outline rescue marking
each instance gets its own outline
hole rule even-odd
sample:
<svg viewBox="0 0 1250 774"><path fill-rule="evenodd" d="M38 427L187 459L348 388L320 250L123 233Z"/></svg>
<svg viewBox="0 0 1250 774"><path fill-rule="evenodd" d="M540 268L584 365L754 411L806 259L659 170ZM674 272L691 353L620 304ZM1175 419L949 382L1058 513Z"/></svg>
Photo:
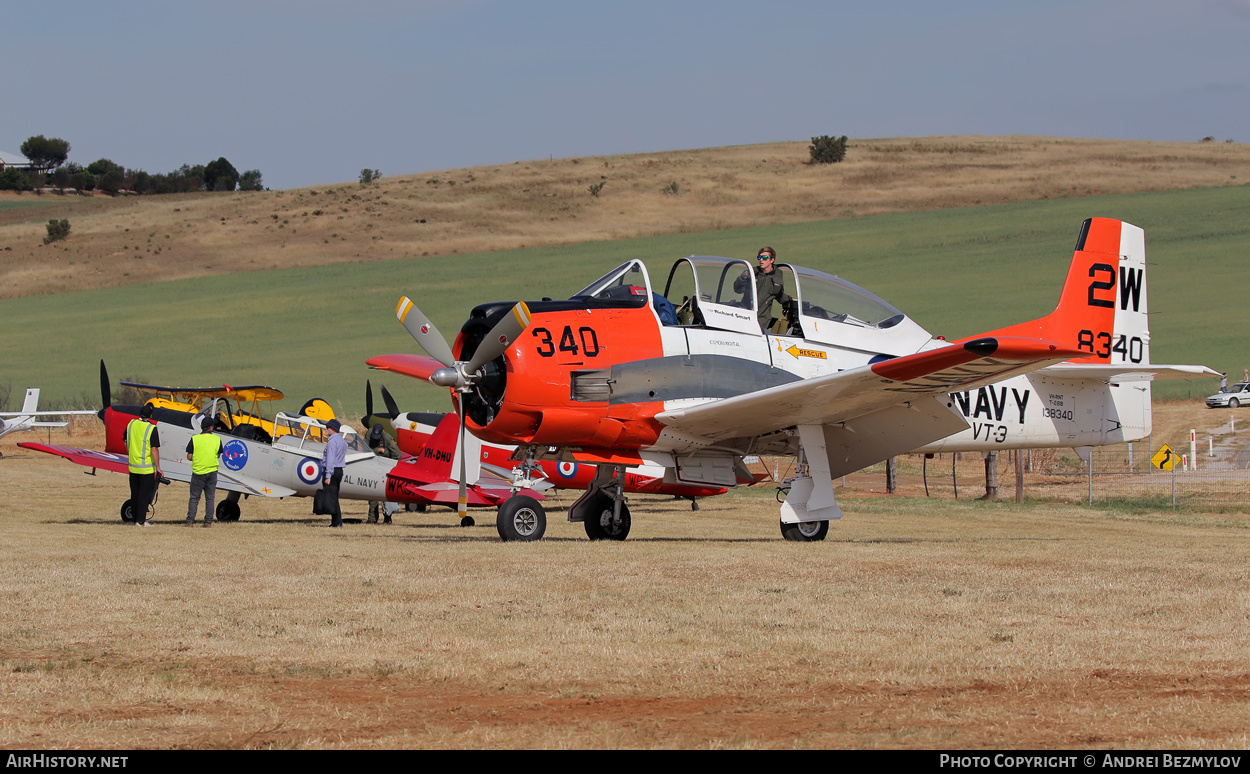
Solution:
<svg viewBox="0 0 1250 774"><path fill-rule="evenodd" d="M792 345L785 351L796 358L805 357L819 359L828 359L824 351L805 349L801 348L796 345Z"/></svg>

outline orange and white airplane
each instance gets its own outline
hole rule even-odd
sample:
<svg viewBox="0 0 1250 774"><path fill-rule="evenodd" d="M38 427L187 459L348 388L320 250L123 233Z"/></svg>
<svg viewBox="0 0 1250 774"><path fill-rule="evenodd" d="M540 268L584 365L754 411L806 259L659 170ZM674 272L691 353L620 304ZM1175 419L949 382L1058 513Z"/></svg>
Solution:
<svg viewBox="0 0 1250 774"><path fill-rule="evenodd" d="M368 365L448 386L464 426L482 441L519 447L513 457L526 462L547 459L594 464L598 472L568 516L583 523L590 539L625 539L631 523L622 484L626 466L650 463L666 468L665 481L730 487L753 480L743 466L744 455L797 454L799 472L780 511L781 533L789 540L821 540L842 512L834 497L832 480L901 453L1106 445L1142 438L1151 433L1151 380L1216 374L1203 366L1151 365L1143 230L1117 220L1097 217L1083 223L1058 306L1045 317L952 342L936 338L886 301L834 275L787 264L776 265L792 298L766 332L759 326L751 264L739 259L695 255L675 261L660 292L641 260L630 260L564 300L485 304L474 308L452 348L408 298L400 299L396 316L430 356L395 354L369 358ZM541 539L547 520L540 504L522 494L505 501L497 517L503 539Z"/></svg>

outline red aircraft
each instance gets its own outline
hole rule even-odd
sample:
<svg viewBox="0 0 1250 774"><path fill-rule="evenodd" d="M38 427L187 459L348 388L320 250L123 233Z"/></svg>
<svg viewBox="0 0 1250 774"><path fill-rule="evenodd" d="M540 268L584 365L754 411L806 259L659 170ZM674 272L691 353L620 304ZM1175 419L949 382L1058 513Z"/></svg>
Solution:
<svg viewBox="0 0 1250 774"><path fill-rule="evenodd" d="M480 458L483 469L506 481L511 481L519 488L533 488L537 482L535 476L558 489L586 490L596 475L596 466L572 461L538 459L529 467L511 460L515 447L482 442ZM420 454L434 431L449 415L427 412L402 412L384 385L380 390L388 412L380 413L374 410L371 387L367 382L366 399L366 414L361 421L366 429L380 423L393 434L401 453L414 456ZM720 495L728 491L727 487L664 481L665 469L654 464L628 468L625 479L625 492L690 499L692 510L698 510L698 498ZM750 484L766 478L766 474L755 474Z"/></svg>

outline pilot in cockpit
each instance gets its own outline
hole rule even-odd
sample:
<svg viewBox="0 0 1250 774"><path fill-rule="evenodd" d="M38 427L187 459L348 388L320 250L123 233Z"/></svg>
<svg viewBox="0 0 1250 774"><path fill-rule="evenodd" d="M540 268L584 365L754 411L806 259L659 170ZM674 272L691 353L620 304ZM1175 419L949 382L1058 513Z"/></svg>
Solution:
<svg viewBox="0 0 1250 774"><path fill-rule="evenodd" d="M767 333L773 321L773 302L783 305L791 301L791 296L785 293L782 273L775 271L776 252L770 245L760 248L757 257L758 263L753 272L757 299L757 318L762 330ZM750 286L750 277L748 272L744 272L734 281L734 292L745 294Z"/></svg>

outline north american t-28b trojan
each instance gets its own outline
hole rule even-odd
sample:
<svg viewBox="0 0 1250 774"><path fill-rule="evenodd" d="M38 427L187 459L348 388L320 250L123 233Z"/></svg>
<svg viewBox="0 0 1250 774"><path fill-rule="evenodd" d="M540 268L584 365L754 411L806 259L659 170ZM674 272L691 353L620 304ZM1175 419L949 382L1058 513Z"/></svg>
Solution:
<svg viewBox="0 0 1250 774"><path fill-rule="evenodd" d="M1142 438L1151 431L1151 380L1215 374L1205 367L1151 365L1143 229L1118 220L1095 217L1083 223L1058 306L1043 318L951 342L936 338L890 304L843 279L799 266L777 264L792 299L765 331L760 325L754 282L734 282L752 274L752 265L739 259L692 255L675 262L660 293L640 260L628 261L565 300L484 304L473 309L452 348L408 298L401 299L396 315L431 357L400 353L370 358L368 365L448 386L466 427L482 441L517 446L516 460L559 459L597 464L598 474L568 514L594 539L624 539L632 524L620 483L626 465L661 464L672 482L730 486L754 481L743 464L744 455L797 454L799 472L781 509L780 530L788 540L811 541L825 538L829 521L842 518L831 481L901 453L1106 445ZM547 520L540 504L520 494L499 509L499 533L507 539L540 539Z"/></svg>

